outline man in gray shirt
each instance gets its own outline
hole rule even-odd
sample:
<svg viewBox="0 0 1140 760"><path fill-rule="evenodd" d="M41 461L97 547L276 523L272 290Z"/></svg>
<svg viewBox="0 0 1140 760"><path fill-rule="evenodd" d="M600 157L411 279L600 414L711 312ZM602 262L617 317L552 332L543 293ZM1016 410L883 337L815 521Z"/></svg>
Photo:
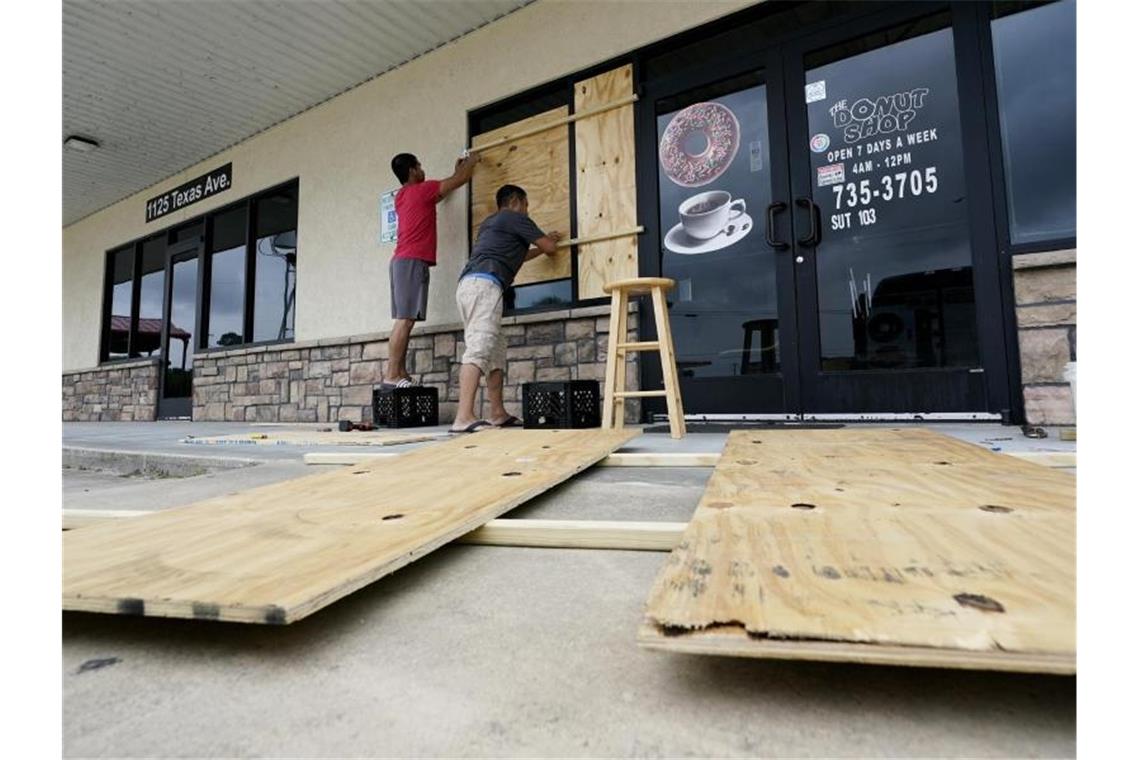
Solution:
<svg viewBox="0 0 1140 760"><path fill-rule="evenodd" d="M510 286L524 262L543 254L554 255L562 235L557 232L544 233L527 215L528 203L525 191L517 185L503 185L496 194L498 210L481 224L470 259L461 274L456 293L457 301L464 325L465 348L460 373L460 397L458 411L450 432L473 432L492 426L505 427L522 425L517 418L507 413L503 405L502 389L506 360L506 345L501 329L504 290ZM475 397L481 376L486 376L491 410L490 421L477 417L474 410Z"/></svg>

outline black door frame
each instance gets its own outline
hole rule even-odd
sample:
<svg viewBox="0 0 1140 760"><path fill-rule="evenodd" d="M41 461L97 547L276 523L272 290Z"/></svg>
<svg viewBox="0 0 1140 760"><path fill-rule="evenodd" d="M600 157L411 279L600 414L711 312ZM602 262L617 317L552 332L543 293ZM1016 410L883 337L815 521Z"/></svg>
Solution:
<svg viewBox="0 0 1140 760"><path fill-rule="evenodd" d="M790 207L788 195L784 78L778 47L772 46L732 57L730 65L706 64L674 76L645 83L639 94L640 113L635 125L636 155L654 157L648 161L638 160L638 217L645 230L639 241L639 276L661 276L661 258L658 246L663 229L658 194L656 103L661 100L751 74L757 74L766 91L771 201ZM684 397L708 401L725 396L739 400L743 388L748 388L757 395L744 401L758 411L748 413L793 417L800 404L798 373L795 298L777 298L781 371L729 378L681 379ZM789 249L779 250L770 248L775 257L776 289L789 292L795 284ZM656 325L650 317L652 306L643 297L639 310L639 332L648 340L656 340ZM642 354L642 373L656 378L642 387L657 387L662 381L658 354ZM779 241L790 241L792 216L786 211L775 215L772 236ZM765 209L755 209L753 218L755 226L765 225Z"/></svg>
<svg viewBox="0 0 1140 760"><path fill-rule="evenodd" d="M195 290L195 303L194 334L184 350L197 351L197 344L203 322L203 267L205 255L204 238L200 235L193 239L167 244L165 265L163 320L160 351L160 367L157 400L156 419L188 418L192 416L193 399L192 394L186 397L166 398L166 377L169 360L169 338L173 300L173 267L176 258L181 258L192 252L198 263Z"/></svg>
<svg viewBox="0 0 1140 760"><path fill-rule="evenodd" d="M639 276L661 276L660 233L657 187L655 100L665 95L654 94L714 82L757 69L786 72L780 85L767 75L770 109L775 85L780 87L780 103L786 102L784 89L795 76L792 68L802 69L802 55L797 66L789 66L797 51L814 49L902 24L914 19L950 10L959 100L970 241L972 252L978 339L985 400L981 415L1019 419L1022 415L1017 372L1017 348L1009 265L1000 259L997 223L994 208L994 148L991 144L993 125L987 123L985 72L984 10L969 3L929 2L850 4L850 15L828 19L805 31L795 30L780 37L758 40L754 50L711 50L708 61L662 79L643 83L636 114L638 217L646 229L639 242ZM773 163L780 153L785 163L791 159L787 138L795 133L795 119L786 111L782 121L784 142L780 145L777 133L771 133ZM789 401L787 418L803 416L797 376L785 370L786 397ZM659 387L662 381L659 363L654 359L641 363L641 379L643 388ZM639 310L639 330L648 338L655 333L649 305L642 299ZM777 217L777 240L792 241L795 224L788 213ZM664 412L663 404L652 398L643 403L643 418ZM783 199L774 191L772 200L790 201L793 187L789 187ZM803 275L814 278L814 260L808 260L812 268ZM806 105L799 116L806 127ZM998 327L991 323L996 315L1002 320ZM797 356L803 345L796 341Z"/></svg>
<svg viewBox="0 0 1140 760"><path fill-rule="evenodd" d="M1001 331L987 330L985 315L1001 313L996 241L985 138L985 122L981 110L967 104L981 102L982 94L978 56L967 51L972 28L961 4L922 4L853 20L842 28L811 34L785 46L788 88L804 86L804 58L809 52L949 11L949 27L955 52L955 72L958 89L962 157L967 201L967 230L971 251L979 367L843 372L824 372L818 368L819 338L814 247L796 253L805 256L797 277L797 301L802 335L801 378L805 383L803 412L808 416L843 414L945 413L971 415L1000 415L1000 409L1008 409L1004 342ZM800 138L808 134L806 105L797 98L788 110L790 144L802 146L791 152L793 197L812 196L809 153ZM898 405L917 384L923 383L942 408L911 408L913 401ZM797 230L805 229L803 220L797 218Z"/></svg>

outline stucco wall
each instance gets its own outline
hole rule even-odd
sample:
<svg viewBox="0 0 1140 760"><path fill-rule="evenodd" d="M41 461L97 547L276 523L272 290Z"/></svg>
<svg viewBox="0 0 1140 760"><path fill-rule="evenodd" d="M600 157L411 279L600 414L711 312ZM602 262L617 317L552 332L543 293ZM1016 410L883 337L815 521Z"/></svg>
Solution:
<svg viewBox="0 0 1140 760"><path fill-rule="evenodd" d="M104 251L299 175L300 181L296 339L302 341L380 331L390 327L386 266L392 247L378 242L378 202L380 194L397 186L388 164L393 153L408 150L418 155L431 176L447 175L466 140L466 112L753 4L755 0L542 0L281 124L63 230L63 365L66 370L97 365ZM458 321L452 288L466 254L466 191L451 196L439 207L439 265L433 273L429 324ZM147 226L143 220L146 199L227 162L233 162L234 188Z"/></svg>

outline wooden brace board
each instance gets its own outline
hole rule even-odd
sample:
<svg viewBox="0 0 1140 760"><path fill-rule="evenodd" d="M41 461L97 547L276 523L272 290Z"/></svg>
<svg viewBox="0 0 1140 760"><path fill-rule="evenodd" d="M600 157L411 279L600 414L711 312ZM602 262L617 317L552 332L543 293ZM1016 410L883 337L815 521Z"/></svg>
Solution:
<svg viewBox="0 0 1140 760"><path fill-rule="evenodd" d="M294 622L430 552L580 472L633 438L638 432L593 430L557 431L494 430L406 453L390 466L373 468L366 464L271 485L133 519L113 520L63 534L63 610L279 624Z"/></svg>
<svg viewBox="0 0 1140 760"><path fill-rule="evenodd" d="M720 456L719 452L626 452L618 451L606 457L596 464L602 467L701 467L710 468L715 466ZM311 465L349 465L376 459L398 457L399 452L311 452L303 455L303 463Z"/></svg>
<svg viewBox="0 0 1140 760"><path fill-rule="evenodd" d="M576 164L578 236L585 237L637 227L634 118L633 105L629 104L582 120L575 123L575 156ZM585 299L605 297L602 287L608 281L637 277L637 238L633 235L579 247L578 255L579 297ZM575 112L581 112L628 97L633 91L632 65L626 65L575 84Z"/></svg>
<svg viewBox="0 0 1140 760"><path fill-rule="evenodd" d="M715 467L720 458L720 452L626 452L618 451L600 461L597 466L618 467ZM400 456L398 452L312 452L304 454L303 461L311 465L348 465L379 458ZM1042 466L1063 469L1076 468L1076 452L1011 452L1001 454L1029 461Z"/></svg>
<svg viewBox="0 0 1140 760"><path fill-rule="evenodd" d="M733 432L688 528L653 584L639 641L648 648L757 657L845 660L943 667L1075 672L1075 478L923 429L893 429Z"/></svg>
<svg viewBox="0 0 1140 760"><path fill-rule="evenodd" d="M500 546L668 551L676 546L687 524L670 522L517 519L495 519L456 539L455 543ZM106 510L65 510L63 512L63 530L73 530L113 520L145 516L155 512L150 511Z"/></svg>
<svg viewBox="0 0 1140 760"><path fill-rule="evenodd" d="M486 218L497 211L496 192L503 184L515 184L524 188L528 196L530 216L543 231L560 231L565 238L570 236L569 154L569 126L565 124L512 142L485 150L476 166L471 183L471 202L472 242L476 241L479 227ZM563 248L553 256L540 256L524 264L515 279L515 285L570 277L571 271L571 251ZM569 110L563 106L476 136L472 140L472 146L476 147L549 122L567 118Z"/></svg>
<svg viewBox="0 0 1140 760"><path fill-rule="evenodd" d="M388 446L436 440L445 437L447 433L406 433L379 431L280 431L250 434L237 434L216 436L186 437L181 443L204 445L284 445L307 446L325 445L332 446Z"/></svg>

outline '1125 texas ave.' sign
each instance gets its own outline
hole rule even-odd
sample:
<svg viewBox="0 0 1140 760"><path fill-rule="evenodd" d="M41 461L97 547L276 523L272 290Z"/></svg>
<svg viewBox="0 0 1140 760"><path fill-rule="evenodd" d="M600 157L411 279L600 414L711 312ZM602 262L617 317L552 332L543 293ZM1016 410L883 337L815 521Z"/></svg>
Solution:
<svg viewBox="0 0 1140 760"><path fill-rule="evenodd" d="M232 162L223 166L148 201L146 205L146 222L150 222L175 211L179 210L219 192L229 189L232 185Z"/></svg>

